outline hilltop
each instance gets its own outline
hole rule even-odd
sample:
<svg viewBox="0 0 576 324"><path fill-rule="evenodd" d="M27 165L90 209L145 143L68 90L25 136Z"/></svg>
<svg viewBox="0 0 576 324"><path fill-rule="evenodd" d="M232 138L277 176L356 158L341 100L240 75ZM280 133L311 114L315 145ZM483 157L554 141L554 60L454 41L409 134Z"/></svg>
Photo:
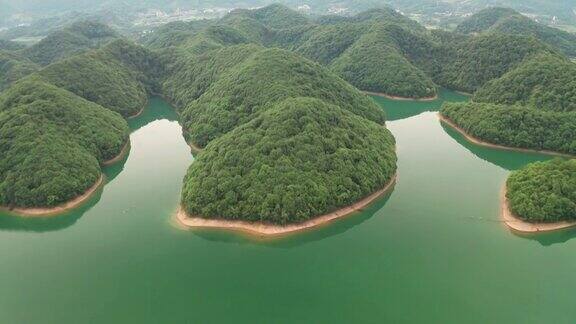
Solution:
<svg viewBox="0 0 576 324"><path fill-rule="evenodd" d="M455 31L463 33L486 33L490 32L511 34L535 37L544 43L558 49L568 56L576 57L576 35L571 33L541 24L525 16L514 10L507 8L496 8L485 9L477 13L458 25Z"/></svg>
<svg viewBox="0 0 576 324"><path fill-rule="evenodd" d="M34 45L23 50L22 54L32 61L40 65L44 66L64 58L87 51L87 50L95 48L119 37L115 31L106 25L101 23L90 21L80 21L67 26L63 29L53 32Z"/></svg>

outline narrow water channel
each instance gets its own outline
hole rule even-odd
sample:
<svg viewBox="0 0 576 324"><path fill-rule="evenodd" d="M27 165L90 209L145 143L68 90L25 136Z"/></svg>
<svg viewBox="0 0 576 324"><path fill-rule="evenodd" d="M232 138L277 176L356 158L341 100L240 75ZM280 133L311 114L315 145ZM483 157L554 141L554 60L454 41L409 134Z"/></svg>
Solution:
<svg viewBox="0 0 576 324"><path fill-rule="evenodd" d="M533 161L549 159L545 156L483 148L466 142L458 133L441 125L435 113L443 100L465 100L462 96L445 91L439 100L431 102L394 101L374 98L386 108L389 118L387 125L396 136L399 159L399 180L394 191L358 214L321 229L273 241L257 240L238 234L215 231L184 231L175 227L170 218L177 206L183 177L193 158L182 136L176 115L162 99L153 98L143 114L130 122L132 148L126 160L105 170L108 183L86 206L62 216L44 219L24 219L0 214L0 323L214 323L218 322L266 323L437 322L495 323L502 322L531 323L572 323L576 315L572 300L576 285L573 275L576 269L576 231L565 231L546 235L522 237L510 233L499 221L499 191L509 172Z"/></svg>

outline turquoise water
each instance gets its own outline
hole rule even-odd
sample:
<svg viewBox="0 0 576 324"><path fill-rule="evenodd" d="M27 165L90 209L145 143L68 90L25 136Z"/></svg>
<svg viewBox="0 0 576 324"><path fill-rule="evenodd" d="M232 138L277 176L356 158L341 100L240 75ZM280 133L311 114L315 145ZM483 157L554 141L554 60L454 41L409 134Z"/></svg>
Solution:
<svg viewBox="0 0 576 324"><path fill-rule="evenodd" d="M172 216L177 207L182 179L193 158L182 136L176 116L165 102L155 97L141 116L129 122L132 129L130 154L125 160L105 170L108 183L87 205L66 215L45 219L26 219L0 215L0 323L295 323L407 322L526 323L572 323L576 317L571 296L576 289L575 230L536 236L516 236L498 221L499 191L509 172L533 161L544 160L546 156L482 148L468 143L456 132L441 125L435 112L443 100L464 100L462 96L444 91L440 100L432 102L400 102L379 98L375 99L386 108L390 120L387 124L398 141L399 179L394 191L359 213L321 229L276 240L256 240L240 234L215 231L185 231L173 225Z"/></svg>

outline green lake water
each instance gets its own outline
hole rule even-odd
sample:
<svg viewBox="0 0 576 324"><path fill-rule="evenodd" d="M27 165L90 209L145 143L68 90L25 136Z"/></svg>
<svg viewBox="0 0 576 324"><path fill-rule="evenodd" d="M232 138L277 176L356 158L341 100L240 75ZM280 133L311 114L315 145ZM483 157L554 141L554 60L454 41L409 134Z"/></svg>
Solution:
<svg viewBox="0 0 576 324"><path fill-rule="evenodd" d="M576 319L573 297L576 290L576 230L536 236L514 236L499 220L499 191L509 172L533 161L544 160L546 156L483 148L468 143L456 132L441 125L435 112L444 100L464 100L463 96L444 91L439 100L432 102L393 101L375 97L387 110L389 118L387 125L397 138L399 179L394 191L359 213L320 229L275 240L258 240L234 233L214 231L186 231L174 227L171 216L177 207L182 179L193 158L182 136L177 117L165 102L153 97L143 115L129 122L132 129L130 154L124 161L105 170L109 183L87 205L69 214L47 219L24 219L0 214L0 323L382 323L431 323L573 323Z"/></svg>

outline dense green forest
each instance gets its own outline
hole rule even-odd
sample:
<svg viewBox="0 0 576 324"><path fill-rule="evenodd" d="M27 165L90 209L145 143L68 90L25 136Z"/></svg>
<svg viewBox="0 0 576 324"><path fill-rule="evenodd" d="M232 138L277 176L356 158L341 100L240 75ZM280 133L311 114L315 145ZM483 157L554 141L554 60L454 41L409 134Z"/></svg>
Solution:
<svg viewBox="0 0 576 324"><path fill-rule="evenodd" d="M432 80L422 71L413 65L405 58L394 44L388 37L385 26L376 26L372 32L364 35L331 64L331 69L337 74L355 86L366 91L388 94L411 98L431 97L436 95L436 87Z"/></svg>
<svg viewBox="0 0 576 324"><path fill-rule="evenodd" d="M247 43L253 43L270 47L279 47L293 51L329 67L346 80L363 90L416 98L427 97L436 94L436 87L428 76L410 63L393 37L396 33L386 28L393 25L399 28L409 28L417 33L426 33L425 29L413 21L390 9L375 9L352 17L333 20L312 21L301 14L279 5L273 5L255 10L237 10L215 22L174 23L161 27L143 41L150 46L157 48L168 45L193 54L201 54L224 46ZM378 52L384 48L389 51L387 57L379 57ZM375 68L370 68L374 62L378 63ZM165 51L174 54L175 49Z"/></svg>
<svg viewBox="0 0 576 324"><path fill-rule="evenodd" d="M488 34L473 37L461 45L457 50L455 57L449 59L441 74L446 86L450 88L472 93L489 81L500 77L512 69L515 68L527 59L537 54L551 51L548 47L532 37L501 34Z"/></svg>
<svg viewBox="0 0 576 324"><path fill-rule="evenodd" d="M576 111L576 64L558 55L542 54L529 59L517 68L508 72L501 77L490 81L477 91L474 95L473 100L479 102L486 102L506 104L519 104L547 110L564 111Z"/></svg>
<svg viewBox="0 0 576 324"><path fill-rule="evenodd" d="M514 10L506 8L488 8L477 13L460 24L456 29L457 32L466 33L476 33L491 32L511 34L528 36L532 36L549 45L558 49L568 56L576 57L576 35L554 28L540 24L528 17L522 15Z"/></svg>
<svg viewBox="0 0 576 324"><path fill-rule="evenodd" d="M507 181L507 197L509 201L509 207L514 214L521 218L530 222L545 222L572 221L576 220L576 160L565 160L557 159L551 161L534 163L511 174Z"/></svg>
<svg viewBox="0 0 576 324"><path fill-rule="evenodd" d="M221 75L243 62L249 57L262 49L259 45L244 45L224 47L204 55L191 55L185 52L178 52L175 54L170 54L170 62L166 64L166 77L162 85L162 92L180 111L193 101L197 99L215 82L219 79Z"/></svg>
<svg viewBox="0 0 576 324"><path fill-rule="evenodd" d="M70 25L63 29L50 34L39 42L30 47L23 50L22 54L34 62L44 66L59 60L97 47L119 37L117 33L109 27L103 24L91 21L80 21Z"/></svg>
<svg viewBox="0 0 576 324"><path fill-rule="evenodd" d="M353 202L384 186L395 172L394 138L383 126L384 112L369 99L327 69L298 55L282 49L263 47L249 42L255 35L220 25L212 25L191 38L178 43L177 47L163 52L163 57L166 62L166 77L162 83L163 94L180 110L186 140L205 147L192 165L185 179L182 204L188 213L203 217L263 221L283 224L303 221ZM314 190L308 185L314 181ZM203 43L211 46L197 46Z"/></svg>
<svg viewBox="0 0 576 324"><path fill-rule="evenodd" d="M42 69L16 52L2 52L0 59L3 85L13 84L0 95L0 150L4 153L0 160L0 205L15 207L49 207L65 202L81 194L97 181L101 173L99 164L118 155L128 139L128 127L124 117L134 114L144 107L149 94L158 92L160 80L164 73L163 65L158 56L140 46L124 40L116 40L100 48L78 54L74 51L63 53L58 62L49 65ZM75 33L94 39L108 39L106 30L89 24L75 25ZM56 41L42 46L61 46ZM49 48L57 53L58 48Z"/></svg>
<svg viewBox="0 0 576 324"><path fill-rule="evenodd" d="M146 37L145 42L155 48L164 47L165 52L183 51L187 53L200 54L225 46L244 43L254 43L269 47L279 47L295 52L328 67L346 80L362 90L415 98L428 97L435 94L437 85L472 93L490 81L501 77L536 55L544 53L554 53L554 49L542 42L531 34L527 35L507 31L486 33L478 36L439 31L428 31L417 23L391 9L374 9L349 17L323 17L313 20L283 6L276 5L259 9L234 11L220 20L169 24L160 28Z"/></svg>
<svg viewBox="0 0 576 324"><path fill-rule="evenodd" d="M484 141L505 146L538 150L546 150L569 154L576 154L576 113L570 113L539 110L527 107L501 105L471 102L471 103L445 103L441 110L441 114L451 120L469 134Z"/></svg>
<svg viewBox="0 0 576 324"><path fill-rule="evenodd" d="M136 114L145 106L149 93L155 92L157 87L157 81L152 78L161 72L160 62L155 55L139 46L135 45L124 40L117 40L98 50L94 50L83 54L70 57L48 66L38 73L43 79L55 85L66 89L90 101L97 103L126 117Z"/></svg>
<svg viewBox="0 0 576 324"><path fill-rule="evenodd" d="M511 16L519 14L518 12L510 8L492 7L480 11L469 17L464 21L458 25L455 31L459 33L480 33L485 31L489 29L495 25L499 22Z"/></svg>
<svg viewBox="0 0 576 324"><path fill-rule="evenodd" d="M34 63L27 59L13 52L6 51L0 50L0 91L6 88L11 84L16 81L38 70L40 67Z"/></svg>
<svg viewBox="0 0 576 324"><path fill-rule="evenodd" d="M81 194L95 183L100 176L99 163L116 156L121 150L128 138L128 130L126 122L117 114L68 92L40 80L36 77L30 77L17 83L0 95L0 151L4 154L0 155L0 204L4 206L31 207L53 206L67 201Z"/></svg>
<svg viewBox="0 0 576 324"><path fill-rule="evenodd" d="M186 105L182 112L182 121L189 140L201 146L205 145L211 140L254 118L264 107L287 98L305 96L318 98L378 123L384 123L384 113L375 103L348 84L320 66L286 50L261 48L242 62L221 75L216 81L207 80L212 83L198 99ZM175 84L179 91L189 91L185 84ZM237 51L245 51L244 46L248 46L249 51L253 45L240 45Z"/></svg>
<svg viewBox="0 0 576 324"><path fill-rule="evenodd" d="M231 138L258 145L258 150L211 143L199 157L206 156L202 165L219 164L221 157L242 155L249 160L269 164L277 177L286 166L292 170L279 187L273 178L263 187L246 177L245 193L273 192L284 198L283 191L299 195L305 204L297 206L282 203L277 206L273 196L265 202L270 209L261 209L265 217L277 212L282 218L271 217L267 221L281 223L300 221L352 202L379 189L390 180L395 171L394 139L382 125L385 119L383 111L367 97L326 68L299 55L282 49L269 49L254 41L266 39L268 35L250 31L249 21L267 18L260 14L239 12L229 18L239 29L222 24L208 24L192 36L170 43L175 45L157 52L153 52L123 40L117 40L101 47L64 57L17 82L5 91L0 99L4 110L0 116L0 129L8 135L1 148L9 154L0 164L2 184L0 204L20 207L53 206L77 196L93 184L100 175L99 162L118 154L127 137L126 123L120 116L129 116L141 108L149 94L162 94L175 103L182 117L184 135L188 140L203 146L215 140ZM312 192L304 193L301 180L311 178L324 181L325 188L330 188L320 199ZM203 192L188 189L183 197L183 206L190 206L210 190L221 190L213 187ZM238 206L227 206L231 212L250 203L254 196L237 196ZM185 188L193 188L196 175L191 171L185 183ZM283 7L260 11L282 16ZM233 170L222 170L221 176L237 176ZM285 151L286 146L300 144L299 150ZM222 156L209 154L212 147L217 147ZM217 181L217 175L211 175L201 181ZM255 219L244 212L233 217ZM243 172L263 165L245 165ZM316 152L331 152L325 159ZM292 137L276 143L277 139L288 135ZM23 173L34 173L35 177L22 177ZM200 212L202 216L210 217L215 214ZM151 44L163 44L157 37ZM310 158L319 160L299 164ZM311 151L318 156L306 157ZM38 146L39 141L50 143ZM237 138L231 132L240 132ZM282 164L271 165L273 160ZM275 127L279 122L285 127ZM212 204L222 204L216 199ZM268 23L277 24L272 18Z"/></svg>
<svg viewBox="0 0 576 324"><path fill-rule="evenodd" d="M262 114L210 143L191 166L185 180L182 198L183 207L189 214L212 218L236 220L261 221L280 224L300 222L350 204L385 186L395 173L396 163L393 137L385 128L334 105L318 99L292 97L279 102L267 104Z"/></svg>

